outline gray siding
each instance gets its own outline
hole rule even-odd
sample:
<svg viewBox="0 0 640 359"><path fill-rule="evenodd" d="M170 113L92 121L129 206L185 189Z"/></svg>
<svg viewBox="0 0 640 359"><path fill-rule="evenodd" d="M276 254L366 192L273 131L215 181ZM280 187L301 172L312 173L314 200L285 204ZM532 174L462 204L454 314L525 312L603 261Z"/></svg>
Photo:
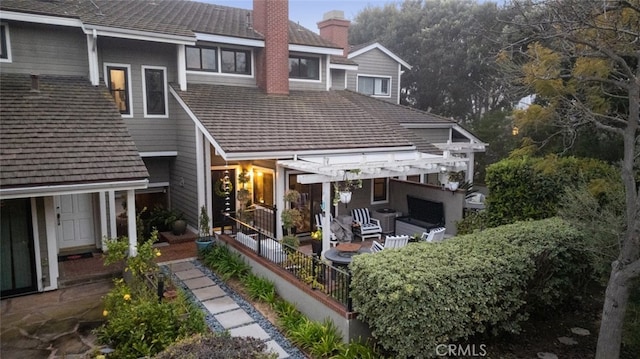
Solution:
<svg viewBox="0 0 640 359"><path fill-rule="evenodd" d="M347 87L349 90L356 91L357 87L357 75L369 75L385 77L391 77L390 90L391 97L375 97L390 102L397 103L398 97L398 62L397 62L378 49L372 49L372 50L350 59L358 63L358 71L347 71Z"/></svg>
<svg viewBox="0 0 640 359"><path fill-rule="evenodd" d="M167 68L167 81L171 83L177 81L177 50L176 45L152 43L141 41L104 38L99 38L98 42L99 56L99 69L101 79L104 83L104 63L113 63L130 65L131 73L132 107L133 117L124 119L139 151L143 152L160 151L175 151L177 147L175 131L175 122L174 113L177 107L177 103L173 101L170 92L168 96L169 102L169 118L145 118L143 106L142 66L162 66Z"/></svg>
<svg viewBox="0 0 640 359"><path fill-rule="evenodd" d="M338 69L335 69L331 70L331 89L336 90L344 90L345 88L345 81L346 71L344 70Z"/></svg>
<svg viewBox="0 0 640 359"><path fill-rule="evenodd" d="M58 26L34 24L18 22L7 22L9 31L12 57L12 62L6 62L0 63L1 71L7 73L26 73L59 75L82 76L88 77L89 72L88 65L88 55L86 37L79 28L71 28Z"/></svg>
<svg viewBox="0 0 640 359"><path fill-rule="evenodd" d="M178 142L178 155L172 164L170 181L171 185L171 201L172 207L184 212L188 224L198 229L197 183L195 141L195 125L186 113L181 109L174 111L177 121L177 126L175 130Z"/></svg>
<svg viewBox="0 0 640 359"><path fill-rule="evenodd" d="M449 135L450 129L446 128L439 129L433 128L428 129L409 129L421 138L425 139L428 143L446 143L449 139Z"/></svg>

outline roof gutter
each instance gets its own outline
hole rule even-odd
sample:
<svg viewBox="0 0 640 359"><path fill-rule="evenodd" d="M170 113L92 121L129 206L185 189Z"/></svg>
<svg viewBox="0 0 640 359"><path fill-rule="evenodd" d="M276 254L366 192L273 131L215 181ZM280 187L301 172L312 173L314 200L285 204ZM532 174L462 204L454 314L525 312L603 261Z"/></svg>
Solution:
<svg viewBox="0 0 640 359"><path fill-rule="evenodd" d="M41 186L14 188L4 188L0 189L0 199L7 199L33 197L38 197L56 195L63 195L79 193L87 193L105 191L143 189L148 187L148 179L143 179L139 180L114 182L84 183L67 185Z"/></svg>
<svg viewBox="0 0 640 359"><path fill-rule="evenodd" d="M300 156L327 155L336 154L369 154L381 152L415 151L416 147L412 145L410 146L386 147L363 148L323 150L323 149L303 151L281 151L259 152L251 152L225 153L224 160L246 160L277 159L294 159Z"/></svg>
<svg viewBox="0 0 640 359"><path fill-rule="evenodd" d="M195 45L196 41L196 36L189 36L171 35L153 32L128 29L102 26L96 25L85 24L85 34L89 35L93 33L93 30L96 30L98 36L102 36L120 38L165 43L187 45Z"/></svg>
<svg viewBox="0 0 640 359"><path fill-rule="evenodd" d="M4 20L12 20L26 22L73 27L83 28L83 24L81 20L77 18L57 16L45 15L32 13L9 11L3 10L0 14L0 18Z"/></svg>

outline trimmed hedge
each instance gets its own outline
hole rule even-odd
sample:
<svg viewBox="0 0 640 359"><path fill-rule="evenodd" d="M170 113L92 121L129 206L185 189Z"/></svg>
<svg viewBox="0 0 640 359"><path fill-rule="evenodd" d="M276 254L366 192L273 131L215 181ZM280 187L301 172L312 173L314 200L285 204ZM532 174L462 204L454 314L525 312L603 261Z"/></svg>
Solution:
<svg viewBox="0 0 640 359"><path fill-rule="evenodd" d="M504 332L517 333L520 329L520 323L528 318L528 312L557 305L573 293L573 285L586 269L581 248L581 234L557 217L538 221L521 222L451 239L441 243L416 243L398 250L386 250L374 255L357 256L352 263L352 296L355 309L370 326L380 345L393 353L395 357L434 357L437 344L448 344L479 333L490 332L494 334Z"/></svg>
<svg viewBox="0 0 640 359"><path fill-rule="evenodd" d="M594 159L569 157L561 158L553 155L549 155L543 158L532 158L506 159L491 165L487 169L486 182L490 194L487 198L488 226L493 227L522 220L549 218L556 215L559 201L566 188L585 183L590 186L597 181L605 179L615 179L619 180L620 176L615 167Z"/></svg>

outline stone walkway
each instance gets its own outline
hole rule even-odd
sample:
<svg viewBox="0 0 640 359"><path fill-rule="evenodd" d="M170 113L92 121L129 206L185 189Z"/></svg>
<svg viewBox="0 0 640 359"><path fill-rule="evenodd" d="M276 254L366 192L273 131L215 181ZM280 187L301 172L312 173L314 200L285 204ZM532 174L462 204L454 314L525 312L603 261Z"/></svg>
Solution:
<svg viewBox="0 0 640 359"><path fill-rule="evenodd" d="M253 337L265 341L269 350L278 354L279 358L306 358L303 354L294 346L260 313L249 303L230 289L207 268L195 261L185 260L160 264L167 270L171 272L174 283L184 289L205 311L207 322L213 331L218 332L228 330L231 336L242 337Z"/></svg>

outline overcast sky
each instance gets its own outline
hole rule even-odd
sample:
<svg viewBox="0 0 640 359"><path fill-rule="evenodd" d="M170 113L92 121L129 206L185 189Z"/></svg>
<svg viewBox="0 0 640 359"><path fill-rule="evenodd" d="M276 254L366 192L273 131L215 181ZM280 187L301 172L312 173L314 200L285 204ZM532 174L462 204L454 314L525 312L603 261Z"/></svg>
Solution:
<svg viewBox="0 0 640 359"><path fill-rule="evenodd" d="M318 33L317 22L321 21L324 13L333 10L343 10L346 19L351 20L363 9L368 6L377 7L381 7L388 3L397 3L403 1L395 0L342 0L338 1L334 0L289 0L289 19L296 22L314 32ZM252 9L253 0L204 0L207 2L228 6L240 8ZM506 0L478 0L478 2L495 2L502 3Z"/></svg>

